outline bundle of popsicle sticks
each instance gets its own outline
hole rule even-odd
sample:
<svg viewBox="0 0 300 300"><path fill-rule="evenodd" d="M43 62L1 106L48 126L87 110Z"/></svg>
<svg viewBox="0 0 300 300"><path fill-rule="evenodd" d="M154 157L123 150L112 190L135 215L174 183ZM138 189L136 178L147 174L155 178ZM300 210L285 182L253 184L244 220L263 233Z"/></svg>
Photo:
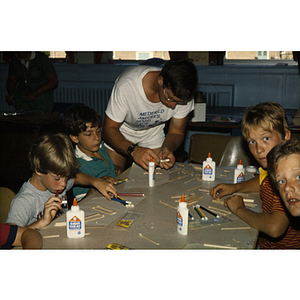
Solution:
<svg viewBox="0 0 300 300"><path fill-rule="evenodd" d="M187 205L191 205L194 204L202 199L203 199L203 197L195 196L195 193L190 193L192 194L186 194L185 196L185 200L187 204ZM181 200L181 195L177 195L179 196L173 196L170 198L175 199L176 199L175 202L180 202Z"/></svg>

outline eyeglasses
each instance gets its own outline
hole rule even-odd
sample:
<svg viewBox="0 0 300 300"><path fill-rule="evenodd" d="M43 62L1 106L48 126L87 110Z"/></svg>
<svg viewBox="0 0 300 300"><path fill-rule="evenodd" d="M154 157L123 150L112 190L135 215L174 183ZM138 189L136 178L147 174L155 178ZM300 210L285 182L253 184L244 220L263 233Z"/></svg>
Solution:
<svg viewBox="0 0 300 300"><path fill-rule="evenodd" d="M164 96L165 100L169 102L173 102L174 104L174 102L179 105L186 105L188 101L184 100L185 101L177 101L169 97L169 95L165 90L165 88L163 89L164 93ZM166 94L166 92L167 93L167 97Z"/></svg>

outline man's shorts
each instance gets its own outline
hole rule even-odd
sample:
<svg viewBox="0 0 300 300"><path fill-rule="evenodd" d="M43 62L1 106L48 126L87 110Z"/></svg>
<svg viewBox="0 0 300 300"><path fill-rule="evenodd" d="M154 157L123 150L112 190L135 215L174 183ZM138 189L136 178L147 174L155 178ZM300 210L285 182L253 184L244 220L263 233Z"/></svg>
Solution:
<svg viewBox="0 0 300 300"><path fill-rule="evenodd" d="M156 149L161 147L165 138L164 130L165 124L161 124L154 127L143 130L134 130L130 128L124 123L120 126L120 131L125 138L135 144L138 144L138 146L152 149ZM113 149L105 143L105 147L113 151L115 150Z"/></svg>

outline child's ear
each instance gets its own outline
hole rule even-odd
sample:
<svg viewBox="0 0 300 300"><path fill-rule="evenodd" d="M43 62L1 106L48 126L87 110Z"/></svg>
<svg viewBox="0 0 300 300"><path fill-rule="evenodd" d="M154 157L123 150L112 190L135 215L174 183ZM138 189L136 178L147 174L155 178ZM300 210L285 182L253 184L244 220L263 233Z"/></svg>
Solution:
<svg viewBox="0 0 300 300"><path fill-rule="evenodd" d="M41 176L43 173L39 172L36 168L35 171L35 172L37 176Z"/></svg>
<svg viewBox="0 0 300 300"><path fill-rule="evenodd" d="M284 141L292 139L291 138L291 131L290 130L286 130Z"/></svg>
<svg viewBox="0 0 300 300"><path fill-rule="evenodd" d="M70 134L69 136L72 141L77 144L78 144L78 137L76 136L74 136Z"/></svg>

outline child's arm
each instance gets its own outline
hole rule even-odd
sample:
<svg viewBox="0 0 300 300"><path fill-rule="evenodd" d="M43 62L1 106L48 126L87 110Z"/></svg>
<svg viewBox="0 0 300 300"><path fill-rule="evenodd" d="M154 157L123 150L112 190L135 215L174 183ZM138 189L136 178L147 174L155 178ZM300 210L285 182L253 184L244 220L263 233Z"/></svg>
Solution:
<svg viewBox="0 0 300 300"><path fill-rule="evenodd" d="M62 209L61 205L62 199L58 197L52 196L51 196L45 204L44 207L43 215L40 219L33 223L32 223L26 227L29 228L31 228L40 229L46 226L52 222L56 215L58 210Z"/></svg>
<svg viewBox="0 0 300 300"><path fill-rule="evenodd" d="M17 234L14 243L11 245L16 246L20 246L24 248L22 249L42 249L43 241L43 239L40 233L36 230L29 228L22 227L18 227Z"/></svg>
<svg viewBox="0 0 300 300"><path fill-rule="evenodd" d="M100 178L97 178L87 174L81 173L77 173L75 178L74 179L74 185L92 186L95 188L109 200L111 200L111 198L109 194L111 194L115 197L117 197L117 191L114 185L118 183L117 182L114 178L114 182L109 182L111 181Z"/></svg>
<svg viewBox="0 0 300 300"><path fill-rule="evenodd" d="M256 177L246 181L235 184L219 184L215 187L214 188L210 188L210 195L215 199L219 199L227 195L230 195L237 192L241 193L254 192L259 192L260 188L259 183L259 178L258 176Z"/></svg>
<svg viewBox="0 0 300 300"><path fill-rule="evenodd" d="M279 237L286 232L290 222L286 214L275 211L268 213L257 213L253 211L246 208L244 204L242 196L235 195L231 197L224 200L224 206L227 207L236 215L251 226L258 230L267 234L271 237L275 238Z"/></svg>

